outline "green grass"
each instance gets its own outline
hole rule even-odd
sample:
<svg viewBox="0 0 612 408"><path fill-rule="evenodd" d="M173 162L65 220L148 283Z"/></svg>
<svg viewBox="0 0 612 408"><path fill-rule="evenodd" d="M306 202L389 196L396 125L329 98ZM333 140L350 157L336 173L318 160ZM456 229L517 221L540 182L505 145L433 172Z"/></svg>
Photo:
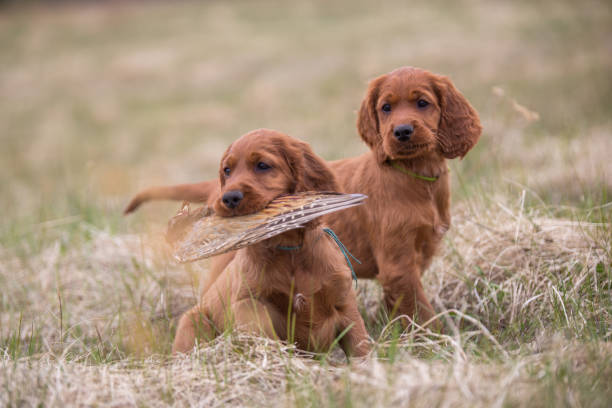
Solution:
<svg viewBox="0 0 612 408"><path fill-rule="evenodd" d="M251 2L239 1L124 3L9 4L0 13L0 207L0 405L167 405L414 406L607 406L612 397L611 195L612 71L612 7L601 1L492 2L476 1L412 3L398 2ZM480 113L485 130L480 142L463 160L450 162L453 180L453 225L438 256L424 277L427 292L446 323L443 336L417 328L405 332L380 309L380 287L374 282L359 282L360 309L375 344L371 357L347 363L337 349L321 355L305 355L288 344L229 331L186 358L169 357L177 316L195 303L200 276L208 270L207 261L180 267L172 262L162 239L166 221L176 210L176 203L150 203L132 217L121 217L121 210L135 190L150 185L216 178L219 157L229 143L252 128L271 127L308 141L319 155L330 160L366 152L355 131L356 112L369 79L402 65L414 65L449 75Z"/></svg>

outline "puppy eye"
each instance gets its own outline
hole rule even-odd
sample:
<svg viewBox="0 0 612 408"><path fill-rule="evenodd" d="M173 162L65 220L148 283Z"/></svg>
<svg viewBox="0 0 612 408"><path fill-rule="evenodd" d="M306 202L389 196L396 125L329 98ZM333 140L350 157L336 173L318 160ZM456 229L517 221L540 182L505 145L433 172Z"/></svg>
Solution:
<svg viewBox="0 0 612 408"><path fill-rule="evenodd" d="M257 170L259 170L263 171L267 170L271 168L271 166L266 163L262 162L258 162L256 166Z"/></svg>
<svg viewBox="0 0 612 408"><path fill-rule="evenodd" d="M387 113L391 111L391 105L387 103L383 105L381 109L382 111Z"/></svg>
<svg viewBox="0 0 612 408"><path fill-rule="evenodd" d="M225 176L229 176L231 172L231 169L229 167L225 167L223 170L223 171L225 175Z"/></svg>
<svg viewBox="0 0 612 408"><path fill-rule="evenodd" d="M417 102L417 106L421 108L423 108L429 105L430 103L427 101L423 99L419 99Z"/></svg>

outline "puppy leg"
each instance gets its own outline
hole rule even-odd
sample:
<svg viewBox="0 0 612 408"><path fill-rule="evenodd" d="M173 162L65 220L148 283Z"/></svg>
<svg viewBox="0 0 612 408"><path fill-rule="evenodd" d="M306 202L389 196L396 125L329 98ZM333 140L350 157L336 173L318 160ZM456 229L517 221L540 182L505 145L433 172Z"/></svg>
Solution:
<svg viewBox="0 0 612 408"><path fill-rule="evenodd" d="M210 288L216 281L229 264L234 258L236 254L236 251L232 251L227 253L216 256L212 258L211 265L210 269L204 278L200 287L200 298L203 298Z"/></svg>
<svg viewBox="0 0 612 408"><path fill-rule="evenodd" d="M215 337L216 332L211 324L207 315L199 304L188 311L184 313L179 322L177 329L172 351L173 354L182 353L187 353L194 347L196 338L207 340L210 340Z"/></svg>
<svg viewBox="0 0 612 408"><path fill-rule="evenodd" d="M420 263L415 259L402 259L398 260L382 259L378 258L377 262L379 266L379 274L377 277L383 288L385 305L389 313L394 312L395 315L405 315L410 317L423 324L432 318L435 314L434 310L426 296L421 281L421 272L419 267ZM441 330L441 323L436 320L430 323L430 328L437 331ZM402 323L405 327L409 322L405 319L402 319Z"/></svg>
<svg viewBox="0 0 612 408"><path fill-rule="evenodd" d="M232 305L232 309L235 327L240 330L259 335L263 335L270 338L284 340L286 336L286 317L272 305L261 301L249 298L240 301Z"/></svg>
<svg viewBox="0 0 612 408"><path fill-rule="evenodd" d="M353 325L340 341L340 346L348 357L352 356L359 357L367 356L371 348L371 344L369 336L366 330L364 322L357 306L357 302L355 294L351 290L347 305L345 305L343 321L343 330L350 325Z"/></svg>

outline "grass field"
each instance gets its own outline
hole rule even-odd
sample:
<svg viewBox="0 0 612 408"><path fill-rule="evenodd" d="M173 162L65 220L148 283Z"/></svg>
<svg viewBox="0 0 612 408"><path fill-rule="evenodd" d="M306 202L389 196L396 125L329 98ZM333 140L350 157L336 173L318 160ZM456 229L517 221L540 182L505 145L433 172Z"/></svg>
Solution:
<svg viewBox="0 0 612 408"><path fill-rule="evenodd" d="M541 1L373 2L361 1L249 2L223 2L8 3L0 11L0 203L3 213L0 223L0 406L165 406L351 406L472 407L477 406L608 407L612 398L612 6L606 1ZM427 292L446 323L444 336L417 329L404 333L380 313L380 289L375 282L360 281L358 289L363 315L376 347L369 359L347 363L336 350L325 356L297 356L294 346L229 332L186 358L169 356L177 315L195 302L199 276L207 271L207 262L183 266L172 263L162 240L166 221L177 210L177 203L154 203L129 218L120 213L132 193L148 185L195 181L215 177L220 156L230 142L251 129L268 126L307 141L326 159L349 157L367 150L355 131L356 110L370 78L405 64L449 75L481 114L484 130L480 143L463 160L450 162L453 180L453 225L435 262L424 277Z"/></svg>

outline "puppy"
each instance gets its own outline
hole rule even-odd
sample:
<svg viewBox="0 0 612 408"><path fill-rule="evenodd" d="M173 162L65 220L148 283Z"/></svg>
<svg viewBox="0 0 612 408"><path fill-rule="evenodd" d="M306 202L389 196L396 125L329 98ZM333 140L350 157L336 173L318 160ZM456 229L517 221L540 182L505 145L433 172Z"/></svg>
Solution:
<svg viewBox="0 0 612 408"><path fill-rule="evenodd" d="M314 351L327 351L342 332L340 344L347 355L364 356L369 352L369 338L358 310L355 294L351 287L351 272L342 253L331 238L326 235L319 220L313 220L302 229L292 230L235 252L229 257L220 256L213 260L216 277L197 305L180 318L172 352L187 352L193 348L196 338L209 339L230 327L287 341L294 341L300 349ZM211 202L215 212L225 218L259 212L274 199L284 194L309 191L334 191L339 189L335 178L324 161L315 155L307 144L275 131L263 129L248 133L230 145L222 158L219 175L219 188Z"/></svg>
<svg viewBox="0 0 612 408"><path fill-rule="evenodd" d="M345 193L359 192L368 195L369 199L362 208L355 208L337 216L329 215L328 222L362 262L356 269L358 277L378 279L382 286L387 309L411 317L415 317L422 323L428 322L434 316L434 311L424 292L420 278L430 264L444 233L450 228L450 178L446 160L464 156L478 141L482 129L477 113L449 79L418 68L403 67L381 76L371 81L359 111L357 125L360 136L371 150L358 157L334 161L329 164ZM434 328L439 329L440 323L434 320Z"/></svg>

